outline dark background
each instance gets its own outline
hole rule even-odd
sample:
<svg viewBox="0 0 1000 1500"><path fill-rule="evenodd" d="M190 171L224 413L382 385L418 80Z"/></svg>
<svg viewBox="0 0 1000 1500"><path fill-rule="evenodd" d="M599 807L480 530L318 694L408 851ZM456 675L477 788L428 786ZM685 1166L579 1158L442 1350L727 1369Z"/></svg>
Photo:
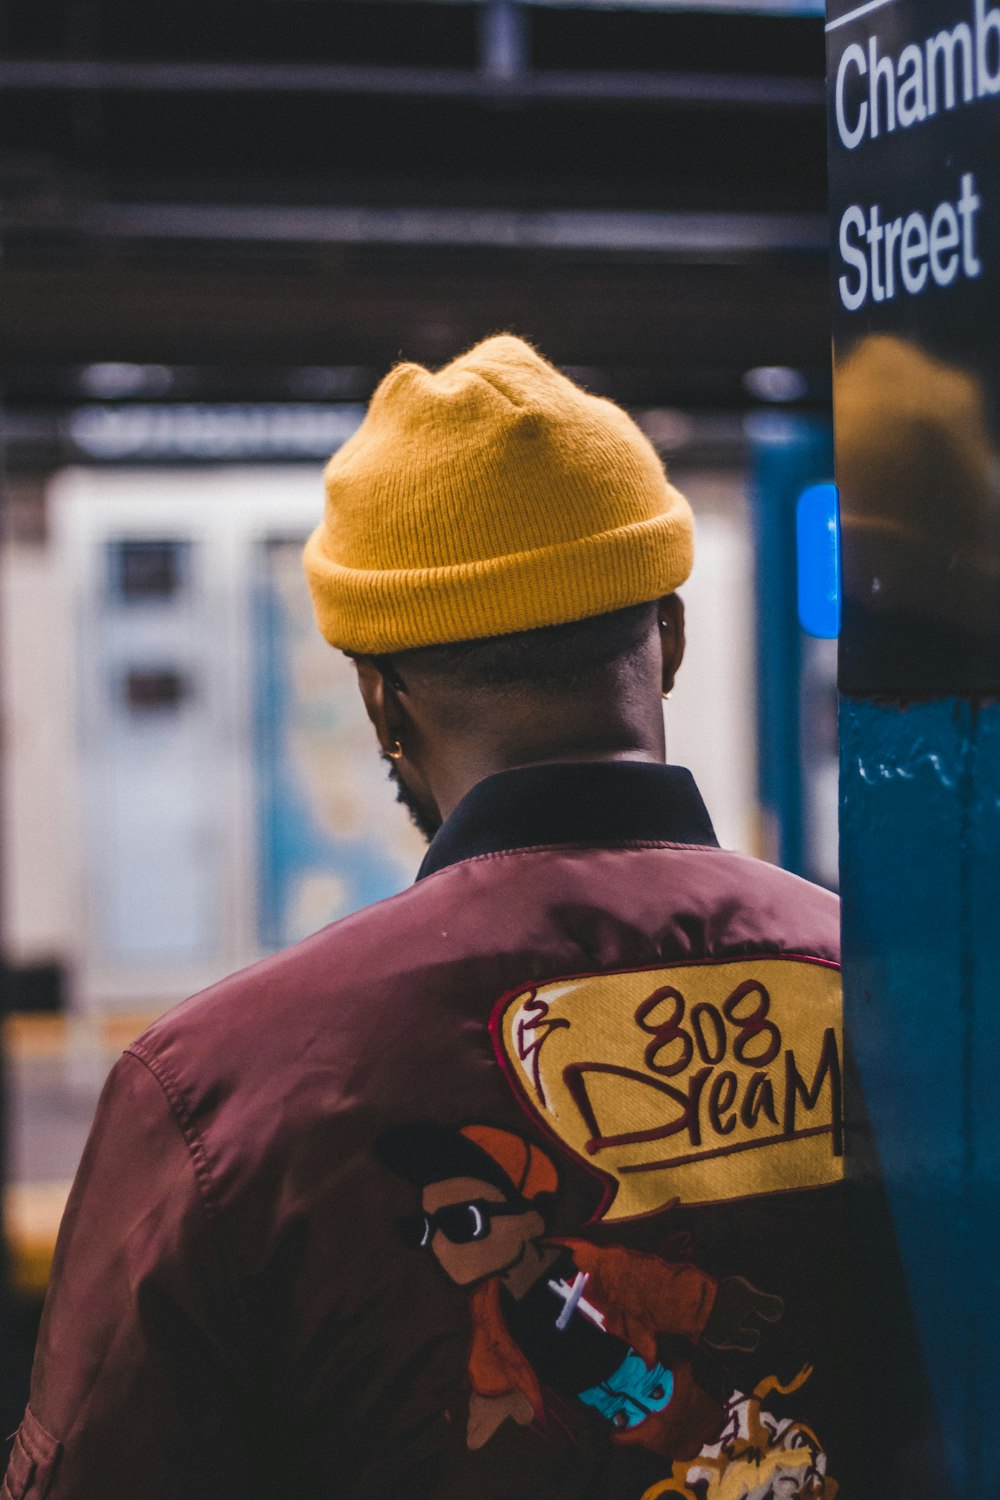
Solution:
<svg viewBox="0 0 1000 1500"><path fill-rule="evenodd" d="M14 442L41 444L46 430L15 415L90 394L78 371L92 362L121 361L172 367L124 396L222 400L359 399L399 354L435 363L496 328L513 328L627 402L729 408L747 405L744 371L759 365L793 366L807 377L806 401L823 404L828 390L823 41L819 17L701 14L657 10L304 0L137 6L125 0L6 0L0 20L0 334ZM517 218L528 211L597 215L543 226Z"/></svg>

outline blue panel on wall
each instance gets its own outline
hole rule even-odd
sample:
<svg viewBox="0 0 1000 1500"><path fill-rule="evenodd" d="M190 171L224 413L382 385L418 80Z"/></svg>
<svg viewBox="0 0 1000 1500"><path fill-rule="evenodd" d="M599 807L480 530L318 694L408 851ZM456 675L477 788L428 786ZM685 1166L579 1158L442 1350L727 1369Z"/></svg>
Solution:
<svg viewBox="0 0 1000 1500"><path fill-rule="evenodd" d="M799 620L804 632L819 639L834 640L839 635L841 610L839 509L836 484L828 482L808 487L799 497L796 517L798 573L797 597Z"/></svg>
<svg viewBox="0 0 1000 1500"><path fill-rule="evenodd" d="M301 541L274 540L260 548L261 571L254 599L255 689L255 765L258 795L258 935L262 947L277 948L296 942L325 923L395 893L413 879L424 845L396 800L378 755L349 662L328 647L316 631L307 592L301 585Z"/></svg>

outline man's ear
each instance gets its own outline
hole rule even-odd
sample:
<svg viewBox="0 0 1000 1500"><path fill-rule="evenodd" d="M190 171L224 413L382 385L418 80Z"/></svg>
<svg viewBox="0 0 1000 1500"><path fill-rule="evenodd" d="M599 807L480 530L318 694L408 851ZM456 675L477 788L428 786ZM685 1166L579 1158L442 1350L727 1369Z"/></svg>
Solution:
<svg viewBox="0 0 1000 1500"><path fill-rule="evenodd" d="M351 657L356 670L359 688L367 714L374 727L380 747L387 753L392 752L401 743L405 717L396 690L381 669L372 658L360 655Z"/></svg>
<svg viewBox="0 0 1000 1500"><path fill-rule="evenodd" d="M658 606L662 660L662 691L665 695L672 690L677 672L683 659L685 646L684 610L683 602L676 593L660 599Z"/></svg>

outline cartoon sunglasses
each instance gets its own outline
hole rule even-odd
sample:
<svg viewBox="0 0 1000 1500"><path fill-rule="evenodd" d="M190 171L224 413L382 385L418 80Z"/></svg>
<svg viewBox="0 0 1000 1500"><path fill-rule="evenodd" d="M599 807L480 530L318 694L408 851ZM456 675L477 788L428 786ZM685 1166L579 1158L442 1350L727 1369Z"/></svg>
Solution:
<svg viewBox="0 0 1000 1500"><path fill-rule="evenodd" d="M485 1239L490 1233L492 1219L499 1216L524 1214L525 1204L477 1199L445 1206L431 1214L423 1213L407 1216L398 1221L401 1240L409 1248L423 1248L428 1246L439 1231L451 1244L466 1244Z"/></svg>

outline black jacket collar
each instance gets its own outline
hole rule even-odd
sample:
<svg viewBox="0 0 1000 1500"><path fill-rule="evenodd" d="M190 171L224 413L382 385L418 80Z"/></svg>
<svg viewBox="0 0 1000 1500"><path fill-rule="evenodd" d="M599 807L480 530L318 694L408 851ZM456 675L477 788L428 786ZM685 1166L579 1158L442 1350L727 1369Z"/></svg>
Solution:
<svg viewBox="0 0 1000 1500"><path fill-rule="evenodd" d="M612 762L569 762L524 767L493 775L472 788L453 811L434 838L421 865L417 880L473 856L525 848L553 845L603 846L637 842L663 842L718 846L708 813L690 773L684 768L637 761Z"/></svg>

